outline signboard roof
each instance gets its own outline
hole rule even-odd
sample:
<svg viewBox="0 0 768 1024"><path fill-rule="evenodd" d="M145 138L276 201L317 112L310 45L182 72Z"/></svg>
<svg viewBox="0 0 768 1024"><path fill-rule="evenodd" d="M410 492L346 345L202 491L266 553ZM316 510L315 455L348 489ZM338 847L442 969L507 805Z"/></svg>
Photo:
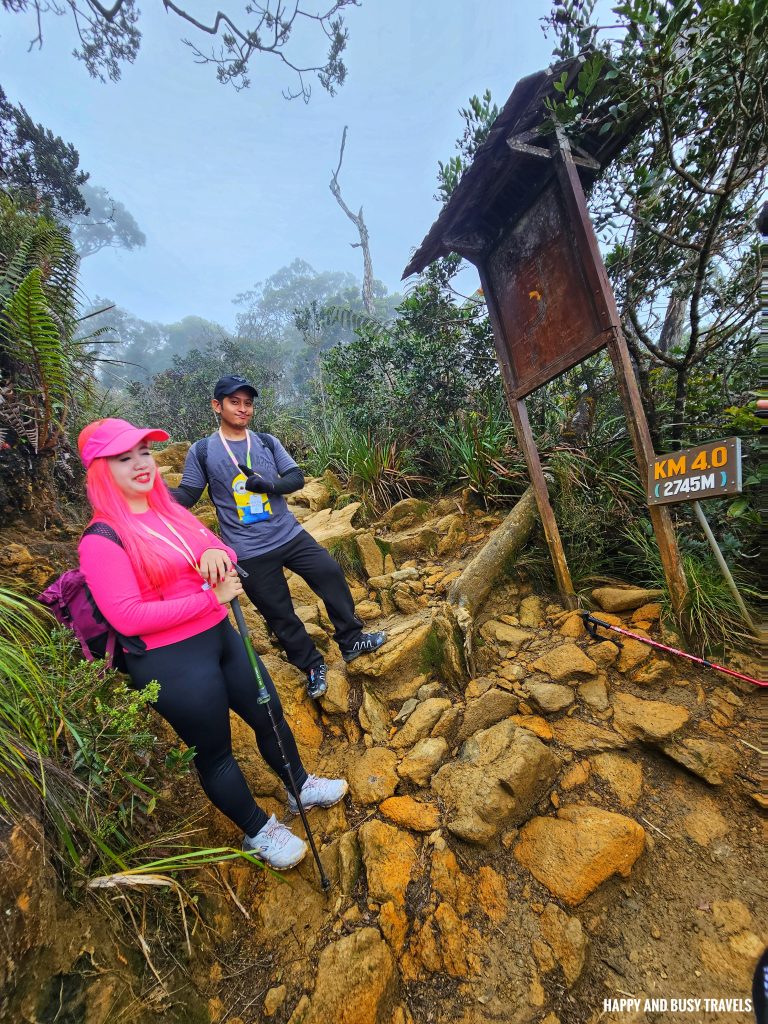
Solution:
<svg viewBox="0 0 768 1024"><path fill-rule="evenodd" d="M561 94L554 89L554 83L566 71L569 85L577 76L587 57L583 56L560 62L519 80L491 129L488 138L480 148L439 216L406 267L403 277L419 272L436 259L455 251L471 259L470 248L474 245L479 253L487 251L498 239L500 232L527 209L554 175L551 161L541 159L524 152L511 150L506 140L511 136L527 136L536 144L536 129L546 118L544 102L547 97L558 99ZM579 174L584 185L589 186L598 174L637 131L644 113L640 112L618 131L602 135L587 133L579 139L579 149L594 166L579 166Z"/></svg>

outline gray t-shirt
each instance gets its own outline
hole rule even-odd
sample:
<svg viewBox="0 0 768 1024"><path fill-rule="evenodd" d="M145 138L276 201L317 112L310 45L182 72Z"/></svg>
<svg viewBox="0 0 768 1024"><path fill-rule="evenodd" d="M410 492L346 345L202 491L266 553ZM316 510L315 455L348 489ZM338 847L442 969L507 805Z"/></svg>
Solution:
<svg viewBox="0 0 768 1024"><path fill-rule="evenodd" d="M234 549L239 559L246 559L267 553L287 543L303 529L288 508L285 496L273 494L262 496L255 495L243 488L242 475L232 462L217 431L208 438L207 457L207 480L200 465L193 445L186 458L181 485L196 489L204 487L208 482L210 496L217 510L222 539ZM275 454L251 431L250 467L270 479L283 474L298 466L277 439L271 436ZM247 441L227 441L237 463L246 464Z"/></svg>

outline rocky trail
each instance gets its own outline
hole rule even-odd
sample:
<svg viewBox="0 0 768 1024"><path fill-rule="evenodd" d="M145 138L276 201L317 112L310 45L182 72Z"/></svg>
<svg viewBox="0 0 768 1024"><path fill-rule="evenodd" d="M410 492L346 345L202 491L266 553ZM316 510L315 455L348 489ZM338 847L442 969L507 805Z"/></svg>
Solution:
<svg viewBox="0 0 768 1024"><path fill-rule="evenodd" d="M374 528L357 526L358 504L335 509L325 483L311 480L295 506L306 527L346 565L360 617L390 635L385 648L345 666L338 653L324 609L298 577L290 580L297 611L329 662L329 691L316 707L306 697L303 678L272 644L256 612L245 608L256 647L274 678L306 764L317 773L348 777L351 792L342 805L308 814L332 888L324 895L311 857L282 878L236 861L221 866L200 907L209 933L186 971L194 998L150 980L143 1003L149 1019L273 1024L586 1024L651 1021L746 1022L754 967L768 940L765 876L766 798L760 787L766 720L765 694L757 689L681 661L662 659L640 642L591 642L578 615L502 575L476 618L471 674L465 670L461 632L444 624L448 589L503 519L445 499L432 506L411 498L393 507ZM606 586L592 596L605 618L651 636L663 635L656 593ZM286 816L283 788L262 764L248 728L233 718L236 753L266 812ZM231 823L211 809L189 776L172 795L203 817L206 845L240 844ZM107 1011L106 979L96 978L81 999L85 1024L132 1019ZM82 935L69 936L70 959L88 946ZM698 1008L678 1012L674 999L701 1000Z"/></svg>

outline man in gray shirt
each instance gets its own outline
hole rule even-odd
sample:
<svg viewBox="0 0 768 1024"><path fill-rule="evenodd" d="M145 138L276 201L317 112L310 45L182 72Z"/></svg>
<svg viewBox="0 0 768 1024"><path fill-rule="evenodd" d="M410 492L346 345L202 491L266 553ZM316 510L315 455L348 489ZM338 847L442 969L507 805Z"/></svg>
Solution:
<svg viewBox="0 0 768 1024"><path fill-rule="evenodd" d="M384 632L364 633L354 610L354 602L342 570L334 558L305 531L289 509L284 495L300 489L304 483L303 473L275 436L254 433L247 428L253 414L257 389L241 376L227 375L216 383L211 404L221 423L218 431L191 446L179 487L171 490L175 499L188 508L198 501L206 485L218 516L223 540L236 551L239 566L249 574L243 581L244 590L265 619L292 663L306 673L308 694L316 699L327 690L327 665L294 610L284 571L286 567L301 577L323 601L335 631L334 637L346 663L381 646L387 638Z"/></svg>

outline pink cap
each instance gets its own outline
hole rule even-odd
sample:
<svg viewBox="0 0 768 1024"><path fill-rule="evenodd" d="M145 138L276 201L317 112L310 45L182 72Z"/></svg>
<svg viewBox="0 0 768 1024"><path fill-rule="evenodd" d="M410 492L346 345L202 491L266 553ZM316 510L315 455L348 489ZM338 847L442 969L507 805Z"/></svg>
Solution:
<svg viewBox="0 0 768 1024"><path fill-rule="evenodd" d="M116 418L106 418L88 425L81 432L78 439L78 445L83 465L88 468L96 458L114 456L127 452L143 440L156 441L168 441L171 435L161 429L137 427L125 420Z"/></svg>

